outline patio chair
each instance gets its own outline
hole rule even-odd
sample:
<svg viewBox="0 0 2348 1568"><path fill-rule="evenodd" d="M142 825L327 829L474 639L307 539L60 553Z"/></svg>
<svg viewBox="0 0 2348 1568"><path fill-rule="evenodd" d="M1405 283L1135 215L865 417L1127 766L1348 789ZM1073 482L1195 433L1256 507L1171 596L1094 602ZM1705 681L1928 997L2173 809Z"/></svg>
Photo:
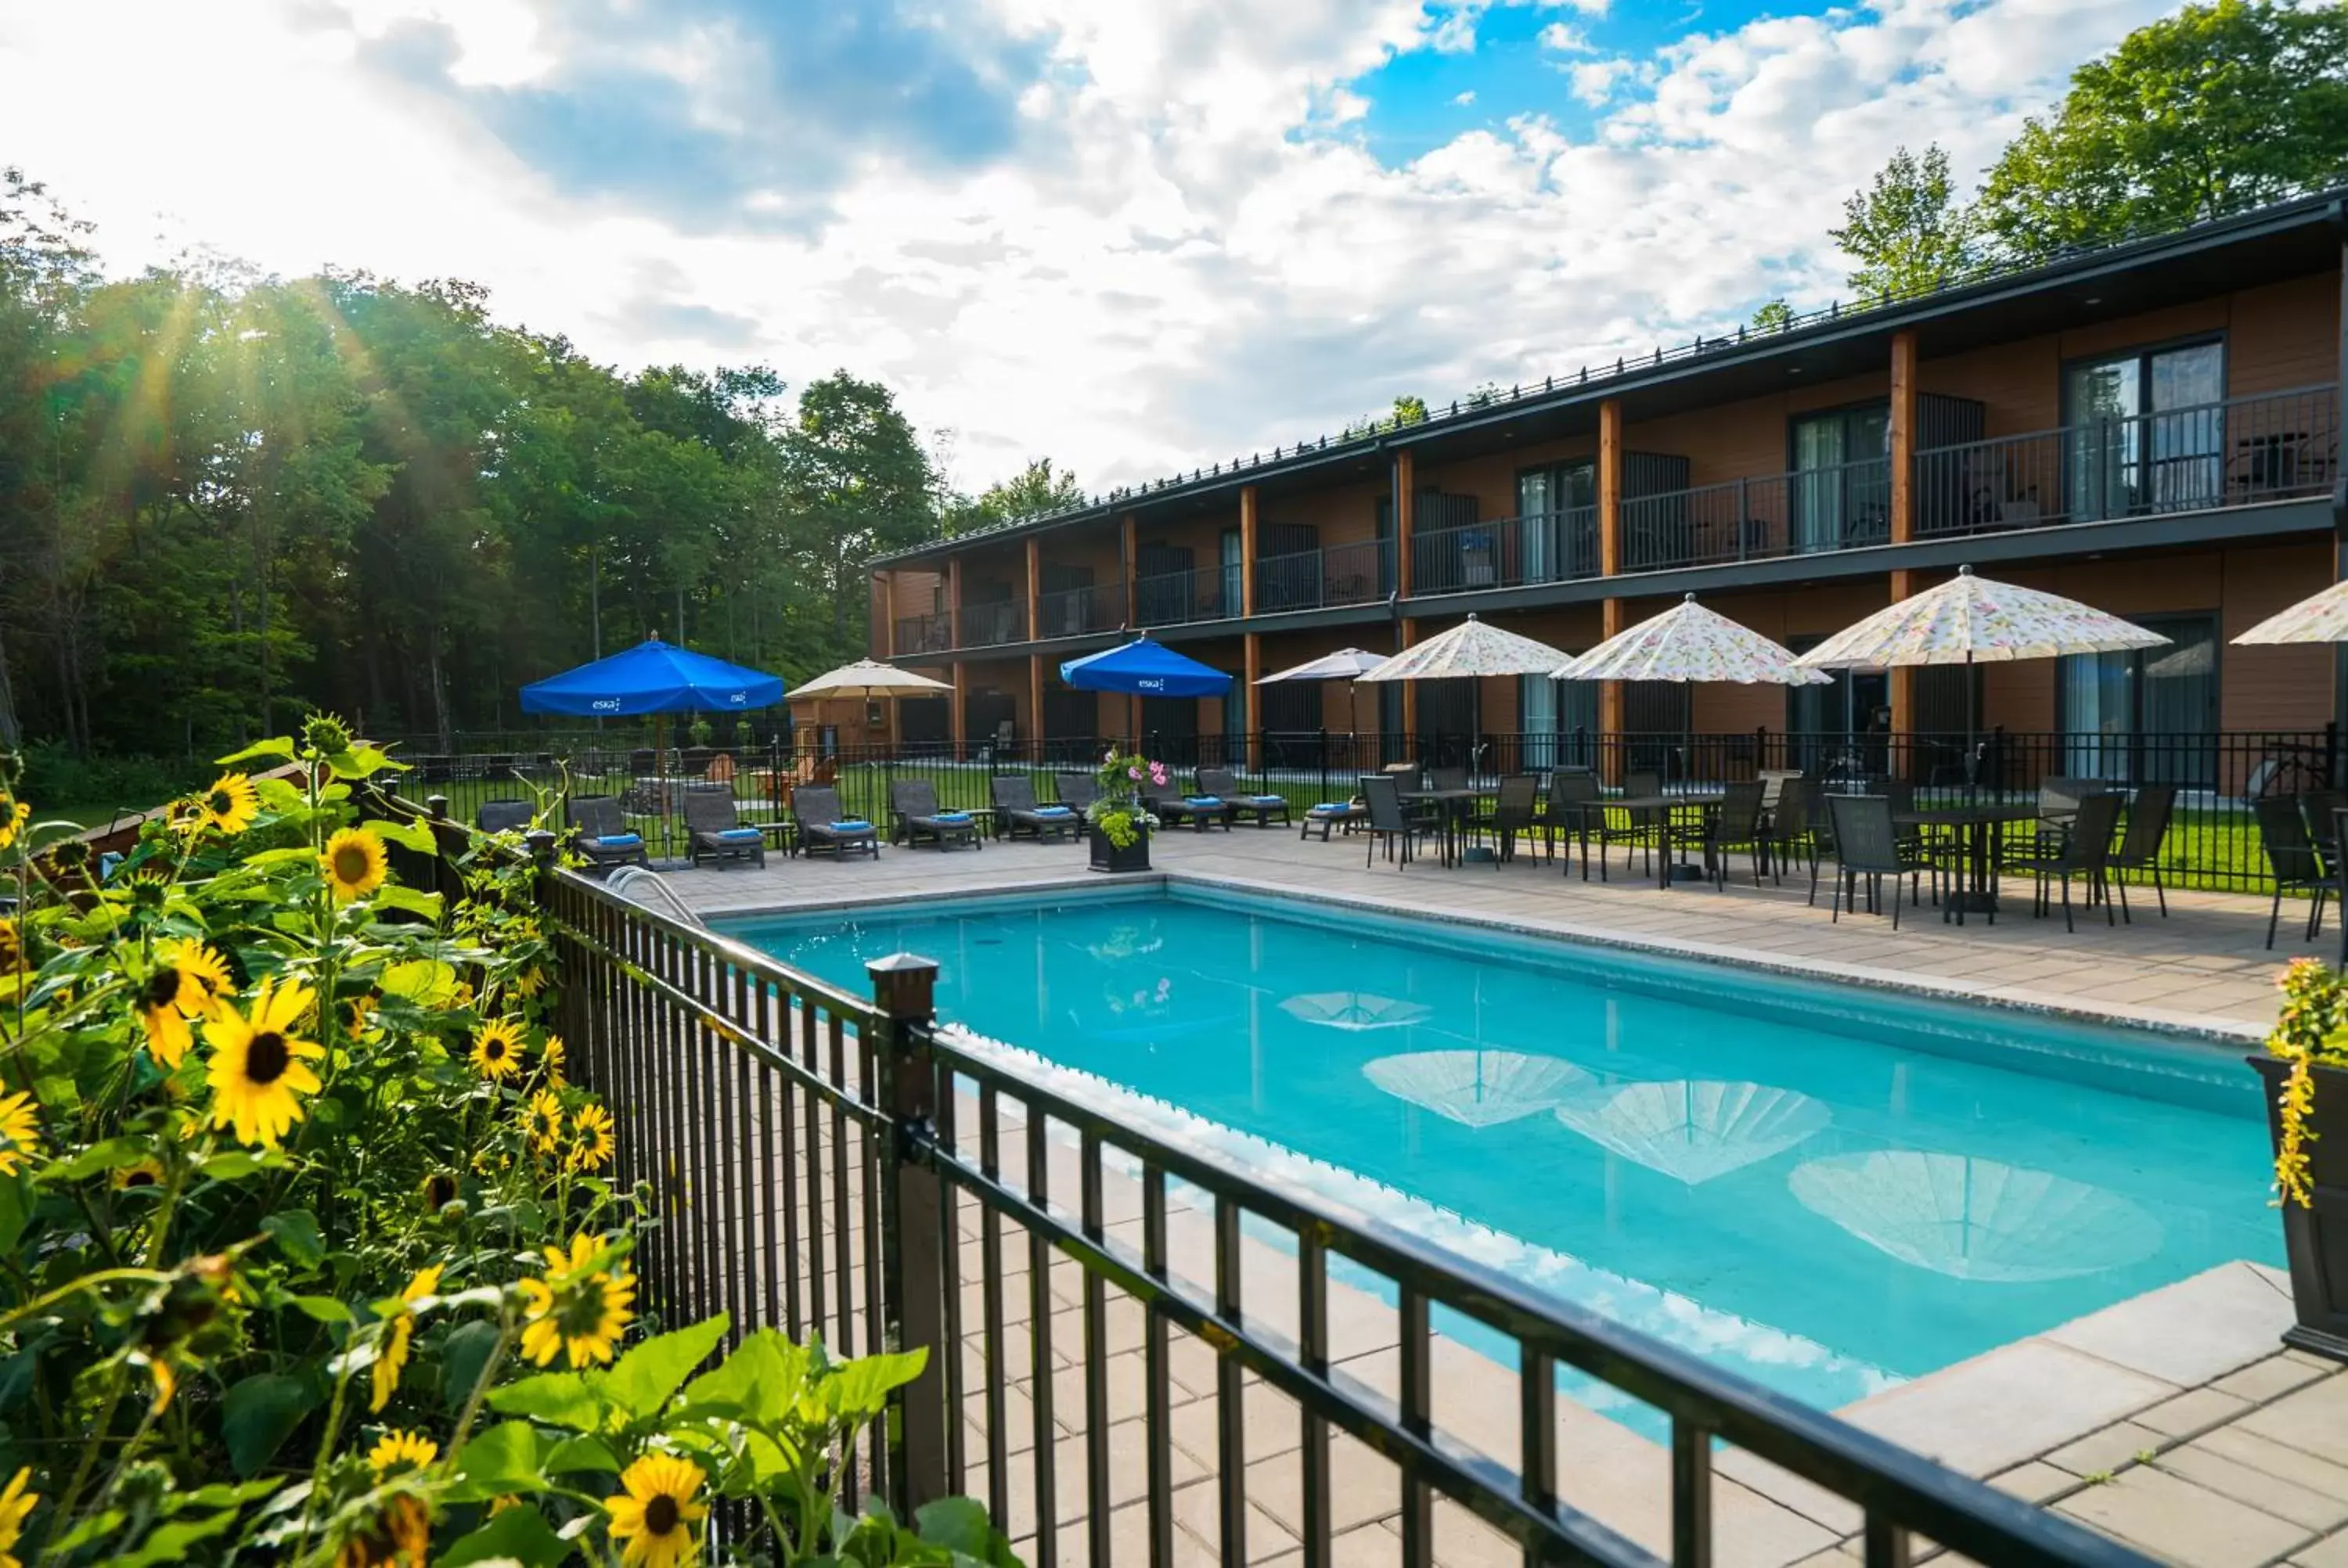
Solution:
<svg viewBox="0 0 2348 1568"><path fill-rule="evenodd" d="M802 784L793 791L791 804L803 853L810 856L826 849L843 861L850 853L869 853L876 861L880 853L880 835L870 821L849 815L842 807L836 788L826 785Z"/></svg>
<svg viewBox="0 0 2348 1568"><path fill-rule="evenodd" d="M1098 779L1089 772L1061 772L1054 774L1055 788L1058 803L1067 805L1081 813L1086 813L1101 798Z"/></svg>
<svg viewBox="0 0 2348 1568"><path fill-rule="evenodd" d="M1887 876L1892 878L1891 917L1895 932L1900 921L1900 881L1934 868L1900 840L1888 795L1835 795L1826 796L1836 845L1837 874L1832 919L1838 921L1846 898L1856 907L1859 878L1867 878L1869 910L1879 914L1882 880Z"/></svg>
<svg viewBox="0 0 2348 1568"><path fill-rule="evenodd" d="M2107 925L2116 924L2108 895L2107 876L2113 835L2124 801L2117 794L2105 793L2087 795L2081 800L2068 833L2057 851L2016 861L2012 869L2031 872L2035 878L2034 912L2042 917L2047 913L2046 883L2051 876L2060 882L2066 932L2075 930L2069 886L2074 876L2086 878L2090 902L2099 891L2105 894Z"/></svg>
<svg viewBox="0 0 2348 1568"><path fill-rule="evenodd" d="M1220 797L1202 794L1185 794L1169 784L1161 786L1146 781L1141 785L1142 795L1152 812L1171 827L1187 823L1196 831L1203 833L1215 825L1229 828L1235 812L1231 803Z"/></svg>
<svg viewBox="0 0 2348 1568"><path fill-rule="evenodd" d="M996 811L998 831L1015 840L1023 835L1040 842L1071 836L1086 819L1075 807L1065 804L1042 805L1035 800L1032 777L1026 774L995 774L990 781L991 797Z"/></svg>
<svg viewBox="0 0 2348 1568"><path fill-rule="evenodd" d="M1766 784L1756 781L1730 783L1725 786L1722 804L1709 815L1704 828L1703 844L1708 864L1712 866L1715 888L1725 890L1729 850L1741 847L1749 853L1756 888L1770 860L1770 845L1765 824Z"/></svg>
<svg viewBox="0 0 2348 1568"><path fill-rule="evenodd" d="M731 786L698 785L686 788L683 797L683 815L687 835L689 864L698 866L705 858L720 866L731 860L749 859L755 866L764 866L765 836L757 828L740 824Z"/></svg>
<svg viewBox="0 0 2348 1568"><path fill-rule="evenodd" d="M1463 766L1431 767L1427 772L1427 788L1437 791L1462 791L1469 787L1469 770Z"/></svg>
<svg viewBox="0 0 2348 1568"><path fill-rule="evenodd" d="M2348 790L2318 789L2305 792L2296 796L2311 841L2329 862L2338 857L2339 845L2334 827L2334 813L2348 806Z"/></svg>
<svg viewBox="0 0 2348 1568"><path fill-rule="evenodd" d="M2162 917L2167 916L2160 860L2177 793L2174 785L2150 784L2139 787L2129 807L2121 843L2109 857L2108 867L2115 872L2137 872L2147 875L2154 886ZM2123 882L2119 882L2122 918L2133 923Z"/></svg>
<svg viewBox="0 0 2348 1568"><path fill-rule="evenodd" d="M2108 790L2104 780L2075 776L2050 776L2041 780L2037 800L2039 817L2028 831L2009 835L2009 864L2058 853L2083 800Z"/></svg>
<svg viewBox="0 0 2348 1568"><path fill-rule="evenodd" d="M593 870L604 872L622 865L651 866L643 836L627 827L618 797L609 795L577 797L569 802L567 815L574 832L576 847Z"/></svg>
<svg viewBox="0 0 2348 1568"><path fill-rule="evenodd" d="M1811 876L1807 903L1814 907L1821 860L1833 853L1832 822L1822 782L1798 779L1787 786L1768 821L1773 876L1781 885L1783 868L1798 858L1807 862Z"/></svg>
<svg viewBox="0 0 2348 1568"><path fill-rule="evenodd" d="M1292 809L1285 795L1249 792L1240 788L1233 774L1227 768L1201 767L1196 771L1200 794L1220 798L1231 806L1233 816L1251 815L1259 829L1269 826L1275 813L1283 827L1292 822Z"/></svg>
<svg viewBox="0 0 2348 1568"><path fill-rule="evenodd" d="M1567 841L1568 869L1570 873L1573 838L1580 838L1583 845L1583 880L1588 876L1587 833L1591 815L1599 811L1601 794L1595 773L1587 769L1558 769L1550 775L1545 807L1545 824L1548 829L1546 858L1554 861L1560 835L1573 835Z"/></svg>
<svg viewBox="0 0 2348 1568"><path fill-rule="evenodd" d="M1396 784L1390 775L1363 775L1359 784L1367 806L1366 832L1370 841L1365 855L1365 867L1372 863L1382 842L1392 862L1395 846L1399 842L1402 866L1410 864L1416 841L1424 830L1419 823L1405 812Z"/></svg>
<svg viewBox="0 0 2348 1568"><path fill-rule="evenodd" d="M1541 782L1537 774L1512 774L1500 779L1493 812L1477 819L1477 825L1493 833L1497 847L1494 866L1514 858L1516 838L1520 835L1529 835L1536 829Z"/></svg>
<svg viewBox="0 0 2348 1568"><path fill-rule="evenodd" d="M2271 795L2252 802L2254 815L2275 883L2266 947L2271 950L2279 923L2281 900L2286 892L2302 891L2312 894L2312 900L2303 938L2312 941L2319 935L2330 889L2322 859L2307 830L2304 815L2298 800Z"/></svg>
<svg viewBox="0 0 2348 1568"><path fill-rule="evenodd" d="M1599 845L1601 881L1608 880L1608 851L1617 843L1626 845L1626 868L1630 848L1643 851L1647 871L1652 872L1653 852L1659 847L1669 815L1668 808L1627 808L1610 804L1601 812L1595 813L1591 836ZM1663 775L1659 770L1635 770L1624 774L1624 798L1651 798L1663 794Z"/></svg>
<svg viewBox="0 0 2348 1568"><path fill-rule="evenodd" d="M484 834L530 828L535 814L534 804L526 801L493 800L482 803L477 811L477 825Z"/></svg>
<svg viewBox="0 0 2348 1568"><path fill-rule="evenodd" d="M891 816L891 840L911 847L927 839L942 851L961 843L975 849L982 846L976 818L968 812L940 810L934 785L926 779L892 780L890 788Z"/></svg>

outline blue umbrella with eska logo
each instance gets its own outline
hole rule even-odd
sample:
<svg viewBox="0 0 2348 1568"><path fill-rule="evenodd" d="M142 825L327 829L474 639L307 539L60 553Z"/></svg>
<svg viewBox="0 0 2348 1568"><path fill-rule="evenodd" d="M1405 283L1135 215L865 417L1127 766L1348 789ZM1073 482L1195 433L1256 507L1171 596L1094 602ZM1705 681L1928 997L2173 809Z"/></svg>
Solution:
<svg viewBox="0 0 2348 1568"><path fill-rule="evenodd" d="M685 712L747 711L780 702L786 688L780 678L665 643L655 636L637 646L524 687L520 694L523 712L592 717L613 717Z"/></svg>
<svg viewBox="0 0 2348 1568"><path fill-rule="evenodd" d="M1146 697L1191 698L1225 695L1231 687L1233 678L1144 637L1121 646L1061 663L1061 680L1074 689L1128 693Z"/></svg>

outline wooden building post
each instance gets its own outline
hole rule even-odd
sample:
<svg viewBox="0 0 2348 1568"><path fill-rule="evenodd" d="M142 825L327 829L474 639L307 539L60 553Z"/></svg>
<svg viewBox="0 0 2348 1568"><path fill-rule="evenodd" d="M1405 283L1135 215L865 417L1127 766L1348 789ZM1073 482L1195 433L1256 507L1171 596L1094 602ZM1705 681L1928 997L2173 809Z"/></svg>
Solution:
<svg viewBox="0 0 2348 1568"><path fill-rule="evenodd" d="M953 688L952 738L957 761L965 760L966 725L966 665L957 657L952 667Z"/></svg>
<svg viewBox="0 0 2348 1568"><path fill-rule="evenodd" d="M1919 403L1916 333L1907 329L1893 335L1890 375L1889 439L1890 501L1889 538L1894 547L1910 543L1914 536L1915 506L1914 488L1916 441ZM1888 671L1892 736L1899 737L1913 732L1915 669L1904 666ZM1914 592L1913 572L1896 569L1890 574L1890 597L1895 602Z"/></svg>
<svg viewBox="0 0 2348 1568"><path fill-rule="evenodd" d="M1262 727L1254 692L1262 672L1262 636L1251 631L1244 635L1243 676L1244 689L1236 699L1246 704L1246 764L1251 771L1262 765L1261 735Z"/></svg>
<svg viewBox="0 0 2348 1568"><path fill-rule="evenodd" d="M963 647L961 630L962 589L962 564L959 556L949 560L947 589L950 647L957 651Z"/></svg>
<svg viewBox="0 0 2348 1568"><path fill-rule="evenodd" d="M884 624L880 642L885 657L893 659L897 653L896 638L897 611L896 574L892 569L880 572L883 598L883 617Z"/></svg>
<svg viewBox="0 0 2348 1568"><path fill-rule="evenodd" d="M1391 508L1395 555L1395 583L1400 600L1406 605L1414 592L1413 575L1416 479L1414 454L1406 447L1394 453L1391 467ZM1401 722L1405 745L1415 745L1417 733L1416 682L1402 682ZM1416 621L1407 617L1401 621L1401 643L1406 648L1416 641Z"/></svg>
<svg viewBox="0 0 2348 1568"><path fill-rule="evenodd" d="M1258 491L1254 485L1247 485L1241 487L1240 499L1242 569L1241 614L1251 618L1256 612L1258 591L1257 579L1258 545Z"/></svg>
<svg viewBox="0 0 2348 1568"><path fill-rule="evenodd" d="M1040 551L1038 536L1031 534L1025 541L1026 616L1026 635L1031 641L1041 637L1040 591Z"/></svg>
<svg viewBox="0 0 2348 1568"><path fill-rule="evenodd" d="M1601 577L1612 577L1621 574L1622 495L1624 471L1622 415L1619 399L1609 398L1600 404L1597 483L1599 550ZM1621 736L1624 723L1624 691L1621 682L1601 682L1597 763L1602 778L1611 783L1620 783ZM1601 641L1623 630L1623 600L1612 595L1601 601Z"/></svg>
<svg viewBox="0 0 2348 1568"><path fill-rule="evenodd" d="M1043 708L1045 676L1045 656L1032 652L1029 658L1030 736L1035 743L1034 757L1039 764L1043 759L1043 742L1045 738Z"/></svg>

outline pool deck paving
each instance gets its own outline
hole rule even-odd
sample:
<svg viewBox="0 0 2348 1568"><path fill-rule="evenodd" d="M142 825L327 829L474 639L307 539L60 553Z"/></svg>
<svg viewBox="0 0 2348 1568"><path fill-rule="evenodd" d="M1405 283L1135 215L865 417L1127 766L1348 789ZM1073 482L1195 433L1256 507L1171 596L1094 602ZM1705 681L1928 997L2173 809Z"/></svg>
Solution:
<svg viewBox="0 0 2348 1568"><path fill-rule="evenodd" d="M1838 1412L1859 1426L2118 1538L2152 1556L2200 1568L2348 1568L2348 1368L2281 1347L2289 1288L2280 1272L2247 1262L2227 1265L1872 1396ZM1807 872L1780 886L1657 886L1615 866L1604 884L1521 854L1511 865L1365 864L1361 840L1301 842L1292 830L1159 834L1152 859L1167 877L1632 947L1691 958L2182 1031L2224 1045L2260 1036L2273 1018L2274 978L2289 956L2333 949L2298 939L2305 907L2286 905L2275 950L2265 950L2266 899L2202 891L2171 892L2166 921L2145 897L2133 926L2030 918L2026 892L1993 924L1943 925L1931 904L1890 918L1807 907ZM980 852L890 849L875 863L770 859L767 869L675 872L670 885L706 916L1122 884L1086 873L1079 848L994 842ZM1734 1450L1717 1460L1714 1496L1720 1561L1765 1568L1859 1562L1857 1510L1750 1454ZM1654 1551L1669 1553L1668 1451L1622 1425L1560 1400L1563 1499ZM1220 1561L1213 1351L1175 1336L1173 1509L1178 1561ZM1299 1562L1296 1407L1249 1378L1250 1563ZM1138 1307L1109 1313L1112 1555L1146 1557ZM1062 1392L1056 1400L1059 1562L1086 1562L1077 1274L1064 1259L1051 1272ZM1399 1562L1399 1491L1392 1465L1342 1435L1332 1448L1336 1563ZM1505 1463L1517 1452L1515 1370L1437 1336L1438 1424ZM1344 1372L1392 1393L1395 1317L1380 1298L1333 1281L1330 1307ZM1013 1533L1032 1548L1034 1452L1025 1381L1014 1383L1006 1427ZM1462 1509L1437 1506L1435 1559L1449 1568L1519 1560L1513 1548ZM1169 1257L1178 1275L1211 1279L1211 1228L1201 1214L1169 1215ZM1251 1300L1292 1300L1293 1261L1251 1238L1245 1273ZM1028 1367L1023 1287L1004 1353L1007 1371ZM985 1496L984 1432L972 1427L973 1492ZM964 1353L977 1368L986 1355L974 1310L965 1315ZM1138 1229L1138 1204L1111 1203L1112 1229ZM977 1246L976 1223L964 1212L965 1248Z"/></svg>

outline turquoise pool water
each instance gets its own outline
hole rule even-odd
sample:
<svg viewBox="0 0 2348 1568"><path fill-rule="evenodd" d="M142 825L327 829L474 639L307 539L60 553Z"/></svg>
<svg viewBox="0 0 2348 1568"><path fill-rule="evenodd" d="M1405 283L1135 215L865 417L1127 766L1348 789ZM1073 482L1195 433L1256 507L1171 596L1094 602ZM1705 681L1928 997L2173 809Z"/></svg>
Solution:
<svg viewBox="0 0 2348 1568"><path fill-rule="evenodd" d="M2235 1049L1420 921L1375 919L1311 905L1184 890L1128 897L1045 897L734 923L730 932L800 968L861 992L866 959L903 949L940 959L941 1016L1207 1119L1236 1159L1272 1161L1354 1204L1827 1409L2233 1258L2281 1263L2257 1091Z"/></svg>

